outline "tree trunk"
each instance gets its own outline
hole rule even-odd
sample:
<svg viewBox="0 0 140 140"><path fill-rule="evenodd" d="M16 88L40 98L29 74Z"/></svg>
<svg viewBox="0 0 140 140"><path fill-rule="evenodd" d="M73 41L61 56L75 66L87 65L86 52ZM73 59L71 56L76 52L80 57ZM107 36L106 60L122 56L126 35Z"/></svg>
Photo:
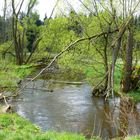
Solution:
<svg viewBox="0 0 140 140"><path fill-rule="evenodd" d="M119 31L117 38L113 42L112 46L116 46L113 48L112 57L112 63L109 70L110 70L109 72L109 76L108 80L111 82L108 82L107 93L106 97L108 97L110 94L110 90L112 95L114 98L114 78L115 66L117 59L121 46L122 39L123 35L126 30L127 26L129 25L132 18L133 17L131 17L127 19L122 25Z"/></svg>
<svg viewBox="0 0 140 140"><path fill-rule="evenodd" d="M20 12L20 10L24 1L25 0L22 0L21 5L20 3L20 7L17 13L16 12L15 4L15 0L12 0L12 7L13 13L12 26L13 36L15 51L16 61L17 65L22 65L23 63L23 46L22 48L20 33L18 36L18 16Z"/></svg>
<svg viewBox="0 0 140 140"><path fill-rule="evenodd" d="M128 33L126 46L125 55L125 62L123 74L124 76L123 75L122 86L122 91L125 92L129 92L131 90L132 86L131 87L132 83L131 80L132 76L131 78L132 74L132 64L133 56L132 58L133 54L133 36L131 28L130 30L129 28Z"/></svg>
<svg viewBox="0 0 140 140"><path fill-rule="evenodd" d="M108 71L108 58L107 54L108 42L108 35L106 36L104 35L105 40L104 53L104 63L105 71L105 75L107 72L107 74L104 85L105 91L107 89L108 83L108 76L109 72Z"/></svg>
<svg viewBox="0 0 140 140"><path fill-rule="evenodd" d="M15 14L13 14L13 21L12 25L13 23L12 27L13 33L13 38L14 42L15 50L16 61L17 65L22 65L23 63L23 58L21 57L22 55L21 56L22 52L23 52L21 47L23 46L20 46L20 34L18 37L17 32L18 32L17 29L18 31L17 26L17 21L18 23L17 18Z"/></svg>

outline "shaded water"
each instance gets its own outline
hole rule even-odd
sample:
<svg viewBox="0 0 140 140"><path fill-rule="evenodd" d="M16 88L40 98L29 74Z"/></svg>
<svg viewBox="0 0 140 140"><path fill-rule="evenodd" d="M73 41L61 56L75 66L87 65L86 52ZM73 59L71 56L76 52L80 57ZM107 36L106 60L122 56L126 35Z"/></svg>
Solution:
<svg viewBox="0 0 140 140"><path fill-rule="evenodd" d="M119 129L121 126L119 122L120 115L120 111L119 107L120 103L120 99L116 97L115 101L111 99L105 102L102 98L96 98L91 96L91 88L87 83L82 83L78 85L70 84L53 82L49 82L42 80L38 80L31 83L23 90L21 95L13 100L13 104L17 113L24 117L28 119L39 126L40 126L43 131L47 130L66 131L82 133L89 137L92 135L100 135L103 139L107 139L116 136L120 136L120 131ZM135 113L134 117L130 115L127 119L127 126L126 131L130 134L140 133L140 122L138 112L140 112L140 105L137 105L137 108L135 109ZM45 89L49 89L54 92L51 92ZM132 130L132 126L136 128Z"/></svg>

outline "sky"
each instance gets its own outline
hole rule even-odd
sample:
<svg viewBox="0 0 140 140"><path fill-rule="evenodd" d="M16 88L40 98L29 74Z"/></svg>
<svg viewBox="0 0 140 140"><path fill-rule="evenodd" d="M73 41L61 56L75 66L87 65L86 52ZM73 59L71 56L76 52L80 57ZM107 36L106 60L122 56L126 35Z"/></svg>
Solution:
<svg viewBox="0 0 140 140"><path fill-rule="evenodd" d="M49 17L51 13L53 8L54 8L54 4L55 5L57 0L38 0L38 4L35 6L35 10L37 10L40 16L40 19L44 19L46 13L47 17ZM80 5L79 0L58 0L61 2L61 1L65 1L66 4L66 1L67 1L72 4L73 7L76 11L80 9L80 7L79 9ZM2 12L4 0L0 0L0 15L2 15ZM62 3L60 7L61 11L66 13L67 12L67 8L63 8L65 7ZM27 6L27 1L29 0L25 0L22 10L25 11L25 10ZM17 3L21 1L22 0L15 0ZM136 14L139 14L140 12L139 10ZM12 1L10 0L6 0L10 2ZM139 0L135 0L137 1ZM83 9L82 10L83 12ZM55 12L56 14L56 11Z"/></svg>
<svg viewBox="0 0 140 140"><path fill-rule="evenodd" d="M43 19L45 16L45 14L49 17L56 2L56 0L38 0L38 4L35 8L39 13L40 14L40 18Z"/></svg>
<svg viewBox="0 0 140 140"><path fill-rule="evenodd" d="M55 5L57 0L38 0L38 4L35 8L39 13L42 20L44 18L45 14L49 17L51 13L53 8L54 8ZM66 12L64 8L64 5L60 2L65 1L65 5L67 2L68 1L68 3L70 3L75 10L79 9L80 4L79 1L79 0L59 0L60 1L59 4L60 9L62 9L62 11Z"/></svg>
<svg viewBox="0 0 140 140"><path fill-rule="evenodd" d="M45 16L45 14L49 17L52 11L52 8L53 10L55 3L56 5L56 0L38 0L38 4L36 5L34 9L37 10L40 15L40 17L42 20ZM67 0L73 5L74 9L77 9L79 5L78 2L78 0ZM0 0L0 16L2 13L3 5L3 1L5 0ZM27 6L27 1L29 0L25 0L22 10L25 10ZM22 0L14 0L18 2ZM63 9L63 5L61 5L62 10ZM8 0L6 1L10 1L12 0Z"/></svg>
<svg viewBox="0 0 140 140"><path fill-rule="evenodd" d="M35 7L35 11L36 9L40 15L40 17L42 20L45 16L45 13L49 16L55 4L56 0L38 0L38 3ZM0 14L2 14L3 4L4 2L3 1L5 0L0 0ZM25 0L22 10L26 9L27 3L28 0ZM21 0L16 0L18 2Z"/></svg>
<svg viewBox="0 0 140 140"><path fill-rule="evenodd" d="M45 14L46 13L48 17L49 17L51 13L53 8L54 8L55 5L57 0L38 0L38 4L35 9L38 10L39 14L40 12L40 17L43 18L44 18ZM74 9L77 9L79 6L79 1L77 0L59 0L60 1L59 6L60 6L62 10L64 6L62 3L61 6L60 5L61 1L62 1L66 1L64 2L67 3L65 2L68 1L70 3L71 3Z"/></svg>

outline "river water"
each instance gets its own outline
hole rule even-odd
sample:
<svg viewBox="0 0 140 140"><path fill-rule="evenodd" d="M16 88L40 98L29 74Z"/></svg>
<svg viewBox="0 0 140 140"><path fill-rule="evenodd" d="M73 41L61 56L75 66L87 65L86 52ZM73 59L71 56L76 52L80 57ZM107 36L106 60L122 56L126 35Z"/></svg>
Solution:
<svg viewBox="0 0 140 140"><path fill-rule="evenodd" d="M17 113L24 117L28 119L35 124L37 124L44 131L48 130L65 131L73 132L78 133L82 133L88 137L92 137L90 136L95 135L101 136L104 139L108 139L117 136L119 136L127 132L127 134L136 134L140 133L140 120L139 116L140 108L140 104L138 104L132 114L126 117L129 113L124 113L125 111L120 110L120 98L110 99L108 101L104 101L104 99L100 98L96 98L91 96L91 87L87 84L83 82L83 83L74 84L66 82L40 80L40 79L33 82L26 82L27 84L26 89L22 90L21 95L13 100L12 103ZM121 128L122 126L120 122L122 120L126 128Z"/></svg>

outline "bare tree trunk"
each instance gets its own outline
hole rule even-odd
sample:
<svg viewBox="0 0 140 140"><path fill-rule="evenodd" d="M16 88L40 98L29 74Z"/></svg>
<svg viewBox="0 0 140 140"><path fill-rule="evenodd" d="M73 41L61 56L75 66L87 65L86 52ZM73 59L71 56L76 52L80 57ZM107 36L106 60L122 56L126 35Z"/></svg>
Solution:
<svg viewBox="0 0 140 140"><path fill-rule="evenodd" d="M15 5L15 0L12 0L12 4L13 16L12 27L13 33L13 37L15 49L16 62L18 65L22 65L24 61L24 53L25 43L24 41L26 30L24 27L23 32L21 35L20 31L18 34L18 26L17 28L18 21L18 17L22 7L25 0L22 0L19 6L19 8L17 11ZM34 6L36 2L36 0L30 0L28 4L27 16L26 14L27 18L30 12Z"/></svg>
<svg viewBox="0 0 140 140"><path fill-rule="evenodd" d="M129 27L128 32L126 47L125 52L126 53L125 56L125 61L123 75L124 75L122 81L122 91L125 92L129 92L131 90L132 86L131 87L132 83L131 80L132 76L131 78L132 74L132 64L133 56L132 58L133 54L133 34L131 29Z"/></svg>
<svg viewBox="0 0 140 140"><path fill-rule="evenodd" d="M115 66L119 52L121 47L121 43L123 34L122 35L117 41L116 46L113 50L112 61L111 74L111 81L112 87L111 85L112 91L114 90L114 78ZM112 93L113 95L113 91Z"/></svg>
<svg viewBox="0 0 140 140"><path fill-rule="evenodd" d="M113 49L112 60L112 64L110 65L108 79L109 80L108 83L107 89L107 93L106 97L108 97L110 94L111 93L114 98L114 78L115 66L119 51L121 47L121 43L123 34L125 30L124 28L124 30L121 34L121 36L119 36L119 37L114 48Z"/></svg>
<svg viewBox="0 0 140 140"><path fill-rule="evenodd" d="M20 38L20 36L17 36L17 29L18 31L17 26L17 21L18 23L17 18L15 14L13 14L13 24L12 22L13 25L12 26L13 30L12 28L13 32L13 36L15 49L16 62L18 65L22 65L23 61L23 58L21 56L22 50L21 52L21 47L19 42Z"/></svg>
<svg viewBox="0 0 140 140"><path fill-rule="evenodd" d="M117 38L115 40L114 42L113 40L112 47L115 46L113 49L112 56L112 63L110 67L110 71L109 74L110 72L109 76L111 77L107 78L112 82L108 82L107 93L106 97L108 97L110 94L110 90L113 97L114 95L114 78L115 66L117 59L121 46L122 39L123 35L126 30L126 29L130 23L130 22L132 18L133 17L129 17L122 25L119 31Z"/></svg>
<svg viewBox="0 0 140 140"><path fill-rule="evenodd" d="M106 91L108 84L108 77L109 73L108 72L108 59L107 55L108 41L108 35L106 36L104 36L106 42L104 48L104 61L105 73L108 73L105 80L105 84L104 85Z"/></svg>
<svg viewBox="0 0 140 140"><path fill-rule="evenodd" d="M12 28L13 32L13 37L15 49L16 62L18 65L22 65L24 62L24 56L25 40L26 30L27 29L23 28L23 32L21 35L20 31L18 34L18 17L20 13L22 7L25 0L21 0L18 11L15 5L15 0L12 0L12 4L13 16ZM28 5L28 7L26 17L28 17L31 11L35 4L36 4L37 0L29 0Z"/></svg>
<svg viewBox="0 0 140 140"><path fill-rule="evenodd" d="M22 0L21 5L20 3L20 7L17 13L16 12L15 4L15 0L12 0L12 4L13 16L12 23L13 37L15 49L16 62L18 65L22 65L23 63L23 53L22 55L23 51L23 47L21 46L20 35L20 33L18 37L18 24L17 26L18 22L18 16L19 14L24 1L25 0Z"/></svg>

